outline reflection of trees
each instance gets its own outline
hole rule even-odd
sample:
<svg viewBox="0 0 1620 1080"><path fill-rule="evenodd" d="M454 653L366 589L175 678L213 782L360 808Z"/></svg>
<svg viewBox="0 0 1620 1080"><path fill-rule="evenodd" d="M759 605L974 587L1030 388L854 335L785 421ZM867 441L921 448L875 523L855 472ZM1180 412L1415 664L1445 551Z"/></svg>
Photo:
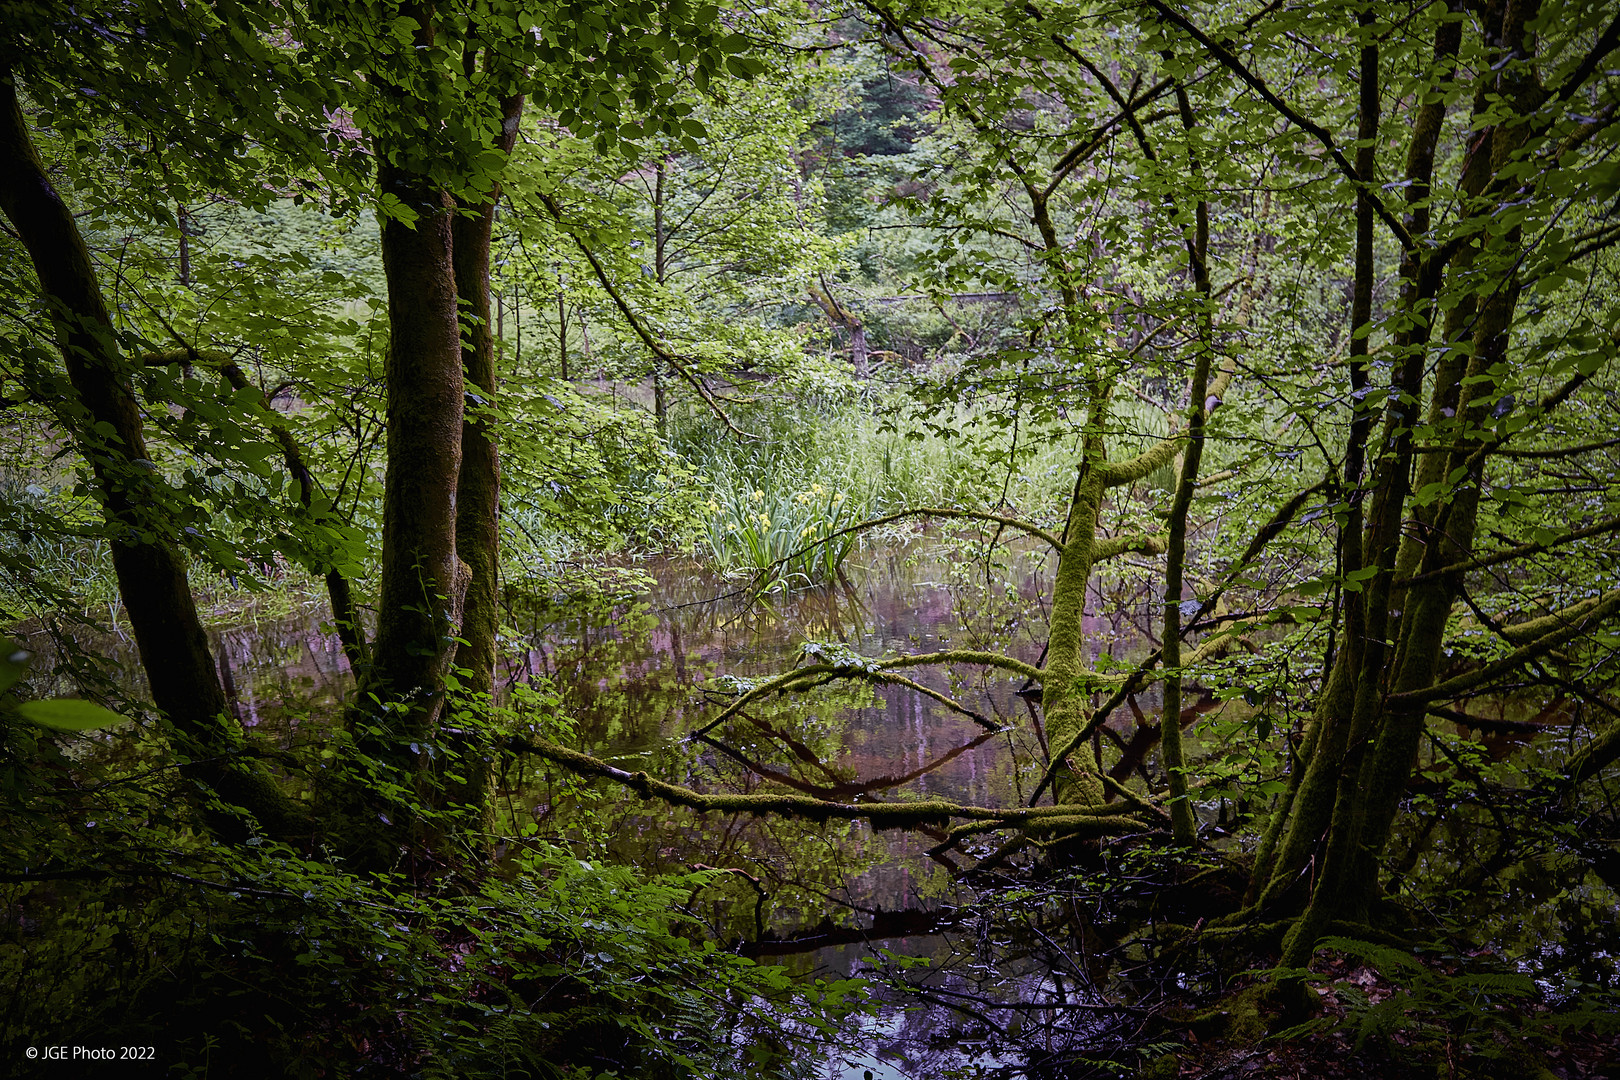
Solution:
<svg viewBox="0 0 1620 1080"><path fill-rule="evenodd" d="M528 646L512 670L514 678L547 677L557 685L561 711L576 723L574 744L620 766L705 791L749 795L787 788L816 798L857 802L909 784L929 794L990 804L1020 801L1037 748L1015 723L1024 709L1010 685L943 669L906 678L902 684L830 683L808 697L757 700L724 729L678 741L695 715L694 702L717 674L747 679L810 641L848 642L857 648L957 634L968 620L988 619L1021 634L1028 630L1005 615L1025 600L958 582L947 589L913 586L921 571L893 563L840 588L770 599L770 606L740 607L734 598L711 599L724 585L678 567L650 597L618 606L587 605L526 614ZM779 934L814 929L842 935L895 918L896 909L927 907L936 900L956 867L940 855L932 864L923 856L947 838L940 826L923 823L904 832L883 832L847 822L763 820L738 812L707 815L630 800L592 802L576 794L533 791L543 829L558 836L580 836L577 823L590 813L613 859L666 870L700 865L727 870L692 900L708 921L734 935L758 936L754 911L764 890L766 922ZM952 695L969 705L955 714L940 702Z"/></svg>

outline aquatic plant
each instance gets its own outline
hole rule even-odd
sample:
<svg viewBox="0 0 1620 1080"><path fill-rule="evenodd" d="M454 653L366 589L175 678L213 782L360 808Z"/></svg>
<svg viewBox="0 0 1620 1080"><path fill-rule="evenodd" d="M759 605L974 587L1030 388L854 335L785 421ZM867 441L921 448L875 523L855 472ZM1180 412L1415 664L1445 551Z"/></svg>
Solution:
<svg viewBox="0 0 1620 1080"><path fill-rule="evenodd" d="M671 446L686 464L713 487L734 486L745 491L778 489L793 494L816 485L843 492L866 514L875 516L921 506L981 505L1003 501L1037 518L1057 512L1067 495L1066 449L1054 431L1024 432L1014 453L1010 434L980 423L988 418L988 409L965 405L927 424L914 423L882 401L825 398L808 402L774 402L733 412L735 420L757 440L740 441L696 412L680 415L671 426Z"/></svg>
<svg viewBox="0 0 1620 1080"><path fill-rule="evenodd" d="M863 515L846 493L816 483L797 491L728 485L718 489L704 507L708 549L718 567L725 573L745 571L768 576L766 591L820 584L832 580L857 541L856 534L845 530Z"/></svg>

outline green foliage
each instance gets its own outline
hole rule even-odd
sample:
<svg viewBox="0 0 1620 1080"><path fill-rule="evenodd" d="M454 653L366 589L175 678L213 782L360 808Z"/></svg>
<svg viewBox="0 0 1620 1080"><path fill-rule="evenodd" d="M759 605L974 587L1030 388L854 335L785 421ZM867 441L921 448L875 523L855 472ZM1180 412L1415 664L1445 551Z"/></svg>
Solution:
<svg viewBox="0 0 1620 1080"><path fill-rule="evenodd" d="M961 429L976 430L986 413L967 407L940 418L934 429L900 426L886 419L887 409L875 409L853 397L829 394L809 397L802 395L736 412L756 441L731 439L696 412L677 417L671 439L674 448L719 497L739 493L747 499L756 490L791 500L806 491L846 495L840 512L869 518L921 506L970 506L993 500L1005 489L1008 501L1037 520L1055 513L1071 479L1062 446L1046 440L1020 453L1013 469L983 453L981 442L956 436ZM909 522L899 528L911 533L917 523Z"/></svg>
<svg viewBox="0 0 1620 1080"><path fill-rule="evenodd" d="M855 984L806 982L722 950L686 906L691 895L712 885L712 873L653 878L626 867L585 862L530 830L485 838L505 850L496 862L443 867L429 882L391 873L359 877L328 857L314 857L254 837L240 845L219 844L198 833L176 792L186 781L159 763L163 750L140 725L107 735L74 766L87 788L68 782L61 754L22 725L0 725L0 816L10 847L6 880L0 887L0 1044L12 1047L78 1042L162 1045L169 1065L202 1072L210 1061L255 1061L279 1075L317 1075L386 1066L427 1076L598 1076L701 1077L736 1073L804 1077L847 1016L866 1007ZM525 688L495 723L557 736L556 699L541 686ZM321 769L365 769L363 758L323 752ZM483 722L464 713L454 722L461 735ZM430 759L445 747L422 747Z"/></svg>
<svg viewBox="0 0 1620 1080"><path fill-rule="evenodd" d="M1066 591L1129 615L1162 603L1194 610L1224 587L1226 609L1265 618L1211 632L1199 644L1248 645L1186 668L1224 703L1188 744L1204 794L1250 811L1286 791L1283 780L1361 605L1385 595L1390 565L1348 565L1382 455L1452 444L1491 450L1428 479L1389 521L1459 544L1458 559L1491 545L1537 547L1467 577L1444 637L1397 646L1440 656L1457 672L1512 655L1505 625L1545 615L1617 584L1613 533L1566 545L1571 530L1614 516L1613 80L1596 79L1516 114L1510 85L1529 57L1498 57L1471 10L1455 70L1431 56L1450 9L1368 9L1386 110L1372 176L1336 167L1369 34L1332 5L1251 11L1202 3L1139 17L960 0L784 29L808 12L627 1L437 11L357 4L24 3L0 30L0 76L21 86L26 116L95 258L152 459L122 460L106 432L84 422L15 233L0 235L0 366L8 460L0 477L0 614L58 628L119 601L107 568L114 544L166 543L185 554L200 578L285 588L295 570L365 583L388 532L379 517L389 333L378 219L420 220L422 207L374 189L380 162L423 176L433 190L476 202L504 185L494 274L501 392L466 400L504 456L503 581L513 617L580 588L580 565L652 550L703 548L722 569L772 570L768 589L831 581L859 543L854 521L914 507L1002 507L1060 529L1077 479L1120 464L1183 424L1195 358L1241 374L1228 402L1216 402L1192 506L1191 598L1158 597L1156 556L1115 563ZM56 1041L70 1016L82 1031L138 1037L176 1023L184 1047L237 1055L268 1049L289 1074L362 1067L460 1075L618 1070L636 1075L795 1071L763 1034L785 1020L789 1042L844 1017L846 987L795 992L778 973L718 952L683 910L714 897L713 926L748 931L755 902L735 876L648 880L580 863L542 842L529 821L499 859L478 869L476 829L438 851L474 865L414 867L412 880L354 877L318 850L208 841L204 818L187 810L198 763L146 723L101 733L118 716L84 699L13 702L20 664L0 664L4 834L14 843L4 964L19 989L4 1040ZM1568 792L1557 753L1504 765L1498 747L1432 738L1393 858L1402 892L1453 919L1576 946L1613 908L1609 789ZM1401 951L1336 939L1338 949L1376 965L1400 988L1350 1001L1360 1037L1472 1040L1481 1054L1509 1036L1507 1015L1533 998L1525 973L1422 963ZM289 774L277 777L301 796L304 772L342 772L429 831L482 820L438 806L437 780L389 777L364 741L384 741L387 724L335 730L317 750L246 743ZM1607 710L1619 639L1605 627L1490 686L1532 685ZM1603 73L1597 3L1566 5L1536 19L1536 83ZM491 748L499 736L541 723L549 734L601 735L556 715L575 688L524 690L515 708L462 701L452 734ZM950 547L956 589L983 579L972 634L1024 619L1020 553ZM1179 463L1168 453L1134 482L1108 490L1099 536L1159 532ZM1445 100L1433 198L1401 175L1386 136L1404 135L1416 105ZM807 290L829 293L862 318L879 376L901 385L855 385ZM1349 327L1355 205L1379 202L1370 324ZM761 706L800 745L832 760L842 748L828 719L837 702ZM645 810L616 807L571 842L653 859ZM1334 478L1264 556L1226 581L1259 524L1323 474ZM1397 385L1412 331L1420 380L1458 356L1483 358L1446 407L1439 390ZM1445 252L1440 293L1412 306L1393 271L1409 252ZM1487 158L1482 132L1529 139L1482 189L1459 178ZM610 670L592 684L624 714L611 723L650 743L654 736ZM499 102L520 90L529 98L518 151L497 151ZM1495 341L1433 331L1517 303ZM1085 602L1073 616L1099 670L1131 667L1089 628ZM1535 902L1518 931L1480 912L1506 893ZM98 502L120 486L143 493L129 519L109 524ZM613 634L650 634L645 606L618 610ZM427 772L452 738L407 744ZM1434 234L1402 249L1395 235L1432 216ZM69 654L56 678L108 678ZM636 572L593 581L598 593L633 591ZM693 394L717 392L740 440ZM1360 717L1380 733L1404 722L1392 712Z"/></svg>
<svg viewBox="0 0 1620 1080"><path fill-rule="evenodd" d="M488 405L474 405L492 418L505 454L503 473L507 534L504 552L512 567L508 580L519 582L545 572L546 564L584 549L603 554L631 547L661 547L686 527L698 494L688 470L660 441L650 418L636 410L615 407L610 400L566 384L537 384L531 389L516 386Z"/></svg>
<svg viewBox="0 0 1620 1080"><path fill-rule="evenodd" d="M592 866L539 844L513 854L504 875L465 891L422 891L389 879L369 883L267 845L238 855L169 848L163 869L135 867L49 895L38 884L5 885L8 912L0 947L9 995L0 1041L9 1046L75 1041L163 1045L170 1064L201 1069L208 1060L254 1060L282 1075L315 1075L381 1061L426 1076L714 1076L745 1068L770 1077L808 1076L808 1059L860 1000L850 984L795 985L780 972L715 948L677 907L701 876L646 882L629 870ZM14 917L44 903L59 912L47 936ZM275 985L273 996L242 995L242 985Z"/></svg>
<svg viewBox="0 0 1620 1080"><path fill-rule="evenodd" d="M69 733L95 730L126 722L127 718L92 702L78 699L58 698L23 701L13 701L15 687L26 675L31 654L18 650L0 658L0 716L8 713L30 723L54 732Z"/></svg>
<svg viewBox="0 0 1620 1080"><path fill-rule="evenodd" d="M124 717L94 703L73 699L54 699L22 702L12 707L15 714L28 722L57 731L72 732L100 729L126 721Z"/></svg>
<svg viewBox="0 0 1620 1080"><path fill-rule="evenodd" d="M1344 1024L1354 1035L1358 1049L1371 1040L1402 1054L1451 1055L1488 1060L1520 1055L1524 1046L1555 1044L1564 1032L1583 1028L1612 1033L1616 1028L1613 993L1591 994L1552 1011L1541 1004L1542 991L1528 975L1493 964L1490 953L1465 955L1439 944L1413 952L1335 935L1323 939L1317 947L1344 954L1376 971L1385 985L1340 981L1329 984L1346 1010ZM1398 1049L1390 1041L1399 1036Z"/></svg>
<svg viewBox="0 0 1620 1080"><path fill-rule="evenodd" d="M859 537L843 530L858 520L843 492L830 492L817 483L807 490L794 492L718 488L706 506L708 550L721 572L745 571L768 576L764 591L831 582Z"/></svg>

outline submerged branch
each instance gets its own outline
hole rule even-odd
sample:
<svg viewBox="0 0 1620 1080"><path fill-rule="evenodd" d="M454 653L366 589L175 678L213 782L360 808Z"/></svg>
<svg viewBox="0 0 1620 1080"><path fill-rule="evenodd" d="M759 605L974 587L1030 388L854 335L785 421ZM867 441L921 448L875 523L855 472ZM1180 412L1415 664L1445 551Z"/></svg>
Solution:
<svg viewBox="0 0 1620 1080"><path fill-rule="evenodd" d="M739 713L745 705L768 693L810 688L836 678L864 679L887 683L897 683L922 692L967 715L986 727L991 723L971 710L910 680L891 674L894 669L937 664L969 664L1002 669L1038 682L1042 677L1041 669L1012 657L994 653L970 650L945 650L939 652L910 655L883 660L853 659L848 662L810 664L771 678L747 690L715 718L691 733L691 738L704 735Z"/></svg>

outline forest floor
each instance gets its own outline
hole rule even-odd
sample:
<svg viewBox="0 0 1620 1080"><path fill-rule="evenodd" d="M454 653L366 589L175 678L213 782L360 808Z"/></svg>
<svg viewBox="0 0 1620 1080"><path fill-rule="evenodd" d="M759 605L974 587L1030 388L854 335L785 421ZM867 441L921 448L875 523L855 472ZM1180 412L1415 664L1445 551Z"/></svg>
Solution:
<svg viewBox="0 0 1620 1080"><path fill-rule="evenodd" d="M1318 988L1323 1010L1305 1029L1267 1038L1261 1035L1263 1021L1242 992L1229 1000L1230 1014L1222 1030L1202 1040L1194 1030L1185 1032L1183 1049L1148 1062L1138 1074L1144 1080L1225 1080L1242 1077L1332 1080L1620 1080L1620 1023L1612 1016L1585 1025L1570 1011L1561 1015L1571 1023L1563 1028L1559 1016L1533 1006L1518 1012L1479 1000L1475 1009L1440 1023L1426 1010L1415 1009L1409 994L1373 969L1342 957L1316 966L1327 978Z"/></svg>
<svg viewBox="0 0 1620 1080"><path fill-rule="evenodd" d="M1150 1063L1139 1075L1147 1080L1234 1080L1241 1077L1322 1080L1516 1080L1620 1080L1620 1038L1580 1034L1535 1055L1504 1053L1497 1058L1446 1057L1441 1046L1417 1049L1392 1038L1385 1046L1366 1045L1357 1051L1353 1032L1338 1030L1273 1045L1237 1046L1222 1042L1190 1043L1185 1050Z"/></svg>

